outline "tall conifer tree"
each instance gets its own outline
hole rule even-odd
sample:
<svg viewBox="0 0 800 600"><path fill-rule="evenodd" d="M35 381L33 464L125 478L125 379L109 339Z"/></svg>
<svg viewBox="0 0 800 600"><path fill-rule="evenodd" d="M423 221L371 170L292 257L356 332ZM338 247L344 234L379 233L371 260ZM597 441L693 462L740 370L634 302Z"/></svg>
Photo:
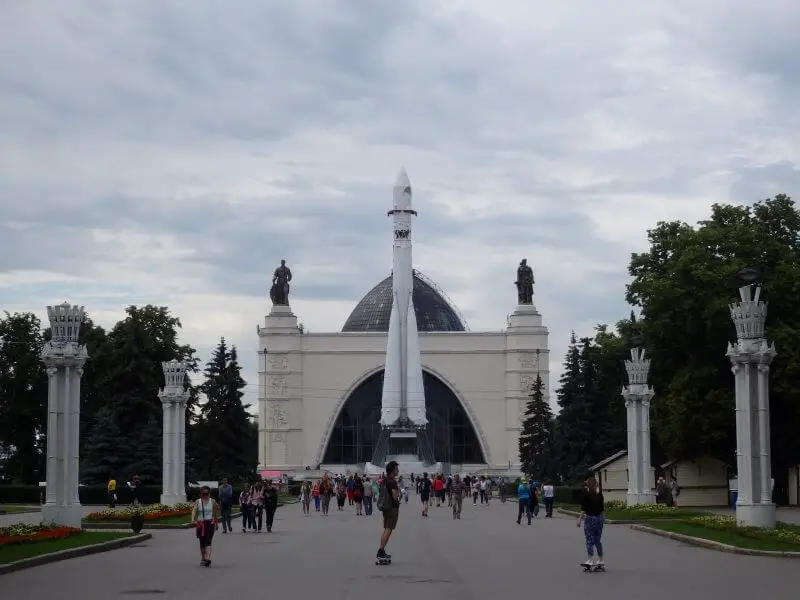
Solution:
<svg viewBox="0 0 800 600"><path fill-rule="evenodd" d="M553 416L549 404L544 397L544 385L541 377L537 375L527 407L519 440L519 456L523 472L530 477L542 478L551 476L553 445Z"/></svg>

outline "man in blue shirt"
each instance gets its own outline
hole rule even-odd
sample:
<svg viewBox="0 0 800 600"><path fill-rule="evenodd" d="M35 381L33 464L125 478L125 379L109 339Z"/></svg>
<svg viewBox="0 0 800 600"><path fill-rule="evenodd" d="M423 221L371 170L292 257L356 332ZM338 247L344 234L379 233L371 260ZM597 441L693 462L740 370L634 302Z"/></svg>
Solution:
<svg viewBox="0 0 800 600"><path fill-rule="evenodd" d="M524 511L527 518L528 525L531 525L531 512L530 497L531 491L526 479L522 479L517 489L519 507L518 512L517 524L521 524L522 515Z"/></svg>
<svg viewBox="0 0 800 600"><path fill-rule="evenodd" d="M221 519L223 527L223 533L232 532L232 522L231 524L232 514L233 489L227 478L222 481L222 485L219 489L219 497L221 513Z"/></svg>

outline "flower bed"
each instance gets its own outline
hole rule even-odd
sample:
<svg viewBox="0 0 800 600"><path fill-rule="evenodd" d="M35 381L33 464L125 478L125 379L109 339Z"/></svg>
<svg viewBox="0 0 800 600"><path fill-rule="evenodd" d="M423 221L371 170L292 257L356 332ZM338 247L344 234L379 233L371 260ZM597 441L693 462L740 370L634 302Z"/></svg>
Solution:
<svg viewBox="0 0 800 600"><path fill-rule="evenodd" d="M152 522L177 517L184 516L188 517L191 513L193 505L188 503L181 503L173 506L158 504L144 506L134 507L109 508L102 511L91 513L84 517L84 521L89 522L128 522L134 514L141 514L146 522Z"/></svg>
<svg viewBox="0 0 800 600"><path fill-rule="evenodd" d="M695 525L699 525L714 530L730 532L745 537L766 540L773 540L800 547L800 527L781 523L777 524L775 529L764 529L753 527L742 527L737 524L735 517L715 514L689 518L685 522Z"/></svg>
<svg viewBox="0 0 800 600"><path fill-rule="evenodd" d="M80 529L55 525L38 525L16 524L8 527L0 527L0 547L13 545L65 539L81 533Z"/></svg>

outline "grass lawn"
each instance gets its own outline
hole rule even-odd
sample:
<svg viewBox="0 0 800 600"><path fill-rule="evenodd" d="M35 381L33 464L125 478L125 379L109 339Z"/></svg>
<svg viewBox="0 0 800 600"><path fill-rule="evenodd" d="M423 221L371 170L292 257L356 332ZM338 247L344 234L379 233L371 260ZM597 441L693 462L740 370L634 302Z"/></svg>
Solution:
<svg viewBox="0 0 800 600"><path fill-rule="evenodd" d="M40 510L40 506L32 505L27 506L23 505L0 505L0 510L4 511L8 514L28 512L38 510Z"/></svg>
<svg viewBox="0 0 800 600"><path fill-rule="evenodd" d="M678 508L668 510L662 509L634 508L630 509L616 505L606 506L604 513L606 519L611 520L638 521L642 522L656 520L661 521L666 520L687 519L693 517L706 515L707 513ZM576 505L564 504L558 504L557 508L578 512L580 512L580 507Z"/></svg>
<svg viewBox="0 0 800 600"><path fill-rule="evenodd" d="M129 537L131 533L109 532L83 532L65 539L10 545L0 547L0 564L6 564L19 560L63 550L81 547L122 538Z"/></svg>
<svg viewBox="0 0 800 600"><path fill-rule="evenodd" d="M647 523L647 526L661 530L700 538L747 549L774 551L785 551L800 552L800 541L796 542L776 538L770 533L735 527L721 529L710 527L695 523L680 521L656 521ZM777 531L783 529L800 535L800 526L781 526Z"/></svg>

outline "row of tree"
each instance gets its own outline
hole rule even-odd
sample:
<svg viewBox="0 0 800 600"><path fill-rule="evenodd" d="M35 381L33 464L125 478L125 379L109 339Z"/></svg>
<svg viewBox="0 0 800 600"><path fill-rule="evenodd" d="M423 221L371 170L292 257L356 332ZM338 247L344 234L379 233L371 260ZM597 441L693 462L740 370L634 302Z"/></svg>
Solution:
<svg viewBox="0 0 800 600"><path fill-rule="evenodd" d="M137 473L144 483L160 483L162 474L162 406L157 392L165 385L161 362L175 359L187 361L189 371L185 383L189 396L186 419L187 480L243 477L251 474L257 463L257 427L242 401L244 386L235 346L230 349L222 338L202 374L202 382L196 385L192 379L200 373L194 348L177 343L181 322L166 307L148 306L126 308L126 316L107 332L87 318L81 330L81 343L85 343L90 357L85 366L81 388L81 480L86 483L104 482L111 475L124 480ZM33 313L6 313L0 321L0 335L6 342L0 350L0 459L0 479L32 485L45 479L47 392L47 376L38 354L51 334Z"/></svg>
<svg viewBox="0 0 800 600"><path fill-rule="evenodd" d="M650 381L657 393L652 405L653 459L657 465L662 458L688 459L709 455L735 466L734 382L724 349L736 336L728 305L738 300L736 272L748 266L762 270L763 296L770 303L765 335L775 343L779 354L772 365L770 390L772 463L777 500L786 500L789 468L800 463L800 388L797 384L800 379L800 214L791 198L782 194L751 206L713 205L710 218L693 227L683 222L660 222L648 232L649 251L631 256L626 301L641 313L638 320L631 316L612 327L599 324L592 338L571 339L557 396L561 410L557 417L549 419L550 428L541 427L543 409L534 390L520 443L522 464L533 465L530 438L548 436L548 444L537 444L544 456L537 456L534 473L579 479L587 467L625 447L625 408L620 392L627 379L623 364L635 337L641 337L651 361Z"/></svg>

